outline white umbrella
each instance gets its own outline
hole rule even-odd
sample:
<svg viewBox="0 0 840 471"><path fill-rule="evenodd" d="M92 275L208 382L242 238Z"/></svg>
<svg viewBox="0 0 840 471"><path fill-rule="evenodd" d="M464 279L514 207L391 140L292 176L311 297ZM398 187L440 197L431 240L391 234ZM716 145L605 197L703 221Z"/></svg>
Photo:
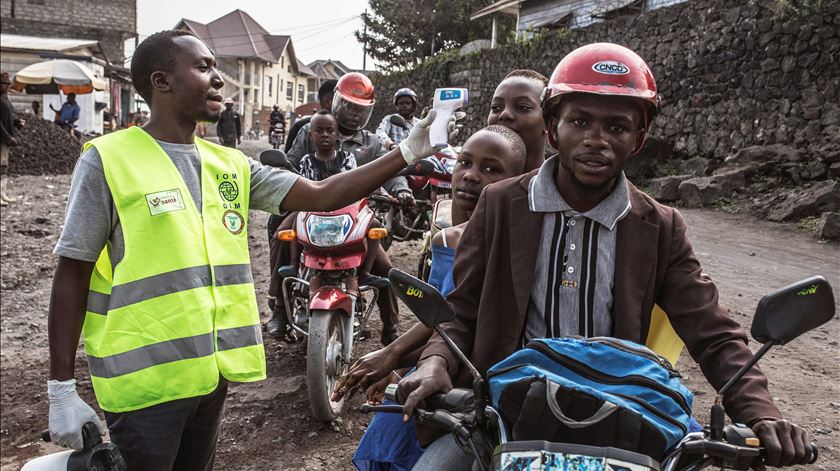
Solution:
<svg viewBox="0 0 840 471"><path fill-rule="evenodd" d="M57 94L60 89L65 95L70 93L81 94L88 94L94 90L105 90L108 84L102 79L97 77L87 68L78 62L65 59L57 59L29 65L16 73L11 88L18 91L25 90L29 93L40 94Z"/></svg>

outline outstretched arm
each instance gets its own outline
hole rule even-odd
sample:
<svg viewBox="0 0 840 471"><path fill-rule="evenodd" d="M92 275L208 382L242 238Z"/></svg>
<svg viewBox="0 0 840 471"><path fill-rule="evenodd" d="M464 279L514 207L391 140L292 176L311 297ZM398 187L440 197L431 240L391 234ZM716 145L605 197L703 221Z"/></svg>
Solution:
<svg viewBox="0 0 840 471"><path fill-rule="evenodd" d="M316 183L305 179L298 179L283 201L283 209L291 211L295 210L306 211L331 211L355 202L371 193L408 165L434 154L436 149L429 143L428 128L434 119L434 109L412 130L408 138L401 143L399 147L367 164L350 171L338 174Z"/></svg>

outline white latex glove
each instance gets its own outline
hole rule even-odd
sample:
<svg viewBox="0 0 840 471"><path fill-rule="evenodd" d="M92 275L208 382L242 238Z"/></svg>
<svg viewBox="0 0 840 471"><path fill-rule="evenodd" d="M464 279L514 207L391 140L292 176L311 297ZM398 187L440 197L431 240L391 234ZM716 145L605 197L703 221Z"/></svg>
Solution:
<svg viewBox="0 0 840 471"><path fill-rule="evenodd" d="M413 127L407 138L400 142L399 148L405 161L410 165L421 159L434 155L437 150L441 148L432 146L429 142L429 127L434 120L436 112L433 108L428 114Z"/></svg>
<svg viewBox="0 0 840 471"><path fill-rule="evenodd" d="M460 124L456 121L462 120L466 116L466 112L460 111L456 111L450 118L447 124L448 133L448 137L447 142L452 143L459 133L463 127L463 124Z"/></svg>
<svg viewBox="0 0 840 471"><path fill-rule="evenodd" d="M94 423L97 427L100 434L104 434L102 423L94 410L78 396L76 389L76 383L75 379L63 381L48 380L49 412L49 431L52 442L60 446L76 449L83 449L82 428L88 421Z"/></svg>

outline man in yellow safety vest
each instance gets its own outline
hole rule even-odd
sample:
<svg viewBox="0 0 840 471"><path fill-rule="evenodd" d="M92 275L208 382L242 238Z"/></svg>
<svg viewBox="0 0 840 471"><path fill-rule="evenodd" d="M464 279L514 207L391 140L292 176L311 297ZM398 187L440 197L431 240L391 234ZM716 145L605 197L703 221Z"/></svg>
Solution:
<svg viewBox="0 0 840 471"><path fill-rule="evenodd" d="M362 168L316 182L257 163L236 150L195 138L196 123L216 121L221 114L223 81L212 53L204 43L185 31L164 31L146 38L134 52L131 67L133 84L152 109L149 123L103 136L87 143L75 169L68 201L65 226L54 252L59 256L49 309L50 379L48 383L50 435L58 445L82 448L81 428L89 421L103 429L96 412L76 394L74 363L81 330L97 402L104 412L112 441L119 447L130 469L211 469L228 381L255 382L266 377L265 357L248 251L248 210L323 211L338 209L369 194L407 165L435 153L428 140L428 127L435 115L431 113L401 146Z"/></svg>

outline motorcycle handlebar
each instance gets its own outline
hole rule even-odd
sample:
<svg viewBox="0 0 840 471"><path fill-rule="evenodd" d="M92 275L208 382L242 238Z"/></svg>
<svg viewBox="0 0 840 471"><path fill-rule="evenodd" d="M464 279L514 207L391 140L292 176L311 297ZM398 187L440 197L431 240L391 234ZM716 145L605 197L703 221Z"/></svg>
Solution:
<svg viewBox="0 0 840 471"><path fill-rule="evenodd" d="M752 447L735 445L720 441L718 440L702 440L690 441L682 444L684 451L691 453L695 453L726 460L737 460L741 458L752 458L758 460L762 460L766 455L766 451L764 447ZM816 462L819 456L819 452L816 444L810 442L811 459L807 464L812 464Z"/></svg>

